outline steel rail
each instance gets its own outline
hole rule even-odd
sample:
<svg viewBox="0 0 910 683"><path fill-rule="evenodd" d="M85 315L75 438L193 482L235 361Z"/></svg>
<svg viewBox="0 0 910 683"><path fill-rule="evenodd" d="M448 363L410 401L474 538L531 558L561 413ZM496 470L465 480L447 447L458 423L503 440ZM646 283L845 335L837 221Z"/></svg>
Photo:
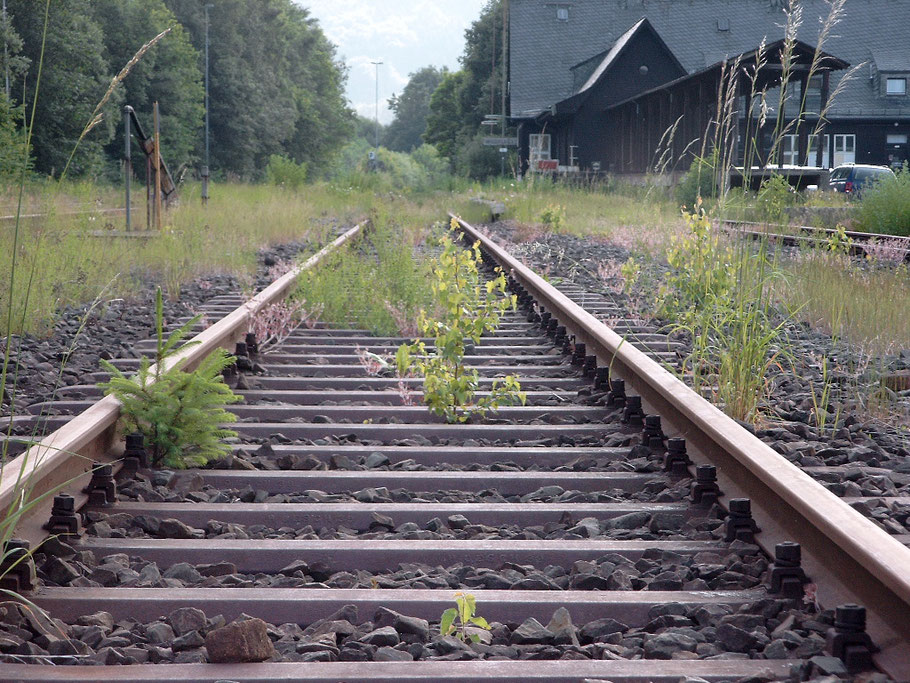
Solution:
<svg viewBox="0 0 910 683"><path fill-rule="evenodd" d="M112 462L123 449L117 445L116 425L120 416L120 403L114 396L106 396L21 454L0 467L0 511L9 511L24 494L33 500L71 481L74 488L84 485L95 462ZM190 370L217 348L229 348L245 334L252 319L260 309L281 300L290 294L300 273L316 265L328 255L361 233L368 222L362 222L347 231L301 264L279 278L219 321L193 337L193 344L166 362L165 369L181 363ZM44 536L36 524L24 523L18 529L18 536L36 541ZM50 507L49 499L46 505L37 506L29 517L35 520Z"/></svg>
<svg viewBox="0 0 910 683"><path fill-rule="evenodd" d="M838 498L700 395L500 247L488 236L451 213L469 239L480 241L482 252L493 258L580 342L616 375L625 379L628 388L637 391L650 411L662 415L666 431L686 437L693 461L714 463L718 468L718 479L728 498L747 497L753 500L753 514L763 531L755 539L772 557L775 543L796 540L803 546L803 565L818 588L818 600L827 607L848 603L862 604L868 609L868 631L881 651L876 656L877 666L902 681L910 670L910 550Z"/></svg>

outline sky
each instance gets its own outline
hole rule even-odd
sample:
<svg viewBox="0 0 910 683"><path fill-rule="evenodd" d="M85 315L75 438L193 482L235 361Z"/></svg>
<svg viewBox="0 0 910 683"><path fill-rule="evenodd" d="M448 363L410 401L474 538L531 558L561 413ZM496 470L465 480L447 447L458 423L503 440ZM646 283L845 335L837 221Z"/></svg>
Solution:
<svg viewBox="0 0 910 683"><path fill-rule="evenodd" d="M425 66L447 67L457 71L464 44L464 32L479 15L487 0L295 0L317 19L326 35L338 48L337 55L348 65L347 95L352 107L361 115L371 118L375 115L376 67L370 62L383 61L379 68L379 121L387 125L393 117L386 100L402 91L410 74Z"/></svg>

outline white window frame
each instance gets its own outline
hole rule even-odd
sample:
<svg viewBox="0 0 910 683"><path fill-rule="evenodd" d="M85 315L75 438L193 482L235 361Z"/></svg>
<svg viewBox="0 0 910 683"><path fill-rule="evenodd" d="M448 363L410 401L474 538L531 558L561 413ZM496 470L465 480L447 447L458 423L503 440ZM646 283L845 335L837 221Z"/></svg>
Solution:
<svg viewBox="0 0 910 683"><path fill-rule="evenodd" d="M539 160L551 160L551 134L529 134L529 156L532 163Z"/></svg>
<svg viewBox="0 0 910 683"><path fill-rule="evenodd" d="M556 15L557 21L564 22L568 22L570 17L570 8L567 6L557 6L556 11Z"/></svg>
<svg viewBox="0 0 910 683"><path fill-rule="evenodd" d="M908 144L908 134L888 134L886 137L886 144L891 145L904 145Z"/></svg>
<svg viewBox="0 0 910 683"><path fill-rule="evenodd" d="M781 137L781 147L780 151L781 157L781 161L784 166L795 166L799 165L799 142L797 134L788 134Z"/></svg>
<svg viewBox="0 0 910 683"><path fill-rule="evenodd" d="M855 134L834 134L834 143L833 166L835 167L847 164L852 164L856 162L856 138Z"/></svg>
<svg viewBox="0 0 910 683"><path fill-rule="evenodd" d="M886 77L885 91L885 95L893 97L896 96L907 96L907 77ZM897 86L895 90L890 89L893 83Z"/></svg>
<svg viewBox="0 0 910 683"><path fill-rule="evenodd" d="M816 150L817 135L809 134L808 141L807 166L815 166L817 157ZM822 163L821 168L830 168L830 135L826 134L823 137Z"/></svg>

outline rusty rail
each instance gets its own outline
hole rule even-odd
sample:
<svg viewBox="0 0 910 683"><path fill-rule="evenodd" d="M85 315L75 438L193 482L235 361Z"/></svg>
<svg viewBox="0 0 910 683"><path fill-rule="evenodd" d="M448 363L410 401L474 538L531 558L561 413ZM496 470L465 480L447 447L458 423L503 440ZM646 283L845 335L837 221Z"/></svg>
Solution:
<svg viewBox="0 0 910 683"><path fill-rule="evenodd" d="M829 607L850 602L867 606L869 632L881 650L875 661L882 669L902 679L910 669L910 550L842 501L667 371L509 254L486 235L451 213L468 236L481 242L482 248L536 298L538 304L555 316L596 358L640 394L649 411L662 415L669 429L686 438L696 462L710 462L718 467L718 479L727 496L752 498L754 515L763 532L755 538L772 557L775 543L795 540L803 545L803 566L818 585L818 600Z"/></svg>

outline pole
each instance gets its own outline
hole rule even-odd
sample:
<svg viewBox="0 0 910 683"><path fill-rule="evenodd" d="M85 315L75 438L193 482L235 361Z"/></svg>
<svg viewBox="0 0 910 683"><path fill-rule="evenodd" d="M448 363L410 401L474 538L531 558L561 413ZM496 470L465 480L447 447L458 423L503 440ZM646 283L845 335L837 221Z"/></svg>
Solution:
<svg viewBox="0 0 910 683"><path fill-rule="evenodd" d="M131 231L131 177L132 173L131 156L131 142L130 119L131 107L128 105L124 107L124 132L125 136L124 151L125 193L125 201L126 231Z"/></svg>
<svg viewBox="0 0 910 683"><path fill-rule="evenodd" d="M7 22L7 9L6 0L2 0L2 14L4 37L4 59L5 81L5 92L8 102L10 99L11 93L10 82L9 63L8 48L7 33L8 29Z"/></svg>
<svg viewBox="0 0 910 683"><path fill-rule="evenodd" d="M202 169L202 201L203 205L207 205L209 197L209 180L210 172L209 168L210 160L210 145L209 140L210 136L209 103L209 10L214 6L211 4L204 5L205 23L205 44L204 49L205 87L204 102L205 106L204 141L204 165Z"/></svg>
<svg viewBox="0 0 910 683"><path fill-rule="evenodd" d="M162 225L161 172L160 143L159 109L158 103L156 100L153 107L154 119L154 154L155 176L155 213L156 227L160 232Z"/></svg>
<svg viewBox="0 0 910 683"><path fill-rule="evenodd" d="M503 0L502 35L502 44L501 67L502 78L501 91L501 112L502 116L501 125L501 137L506 137L506 103L508 84L508 45L507 34L509 19L509 11L508 0ZM501 154L501 175L505 176L505 154Z"/></svg>
<svg viewBox="0 0 910 683"><path fill-rule="evenodd" d="M375 147L378 151L379 145L379 131L378 110L379 88L379 66L384 63L381 61L373 61L371 62L375 67Z"/></svg>

